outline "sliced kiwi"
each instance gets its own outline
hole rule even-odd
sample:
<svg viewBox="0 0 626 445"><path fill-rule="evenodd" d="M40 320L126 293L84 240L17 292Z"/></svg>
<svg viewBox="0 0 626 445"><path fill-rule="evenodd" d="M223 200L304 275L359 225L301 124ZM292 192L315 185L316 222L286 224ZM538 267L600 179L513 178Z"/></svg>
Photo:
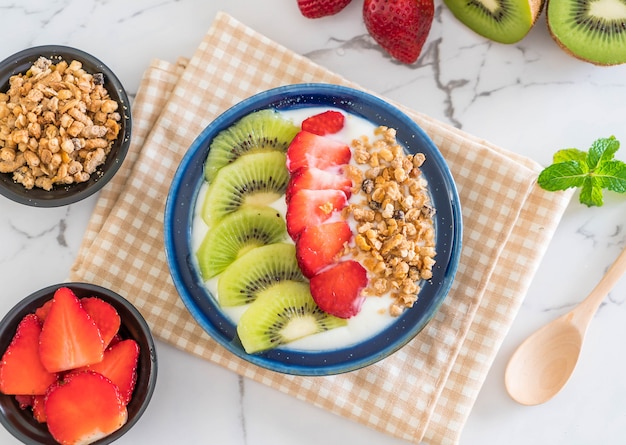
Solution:
<svg viewBox="0 0 626 445"><path fill-rule="evenodd" d="M274 348L307 336L346 325L347 321L328 314L318 307L311 296L308 283L285 281L273 287L272 292L260 295L245 311L240 318L237 328L239 338L247 353L255 353Z"/></svg>
<svg viewBox="0 0 626 445"><path fill-rule="evenodd" d="M598 65L614 65L626 63L626 3L622 0L603 0L599 1L585 0L549 0L546 13L548 27L551 35L561 48L574 57Z"/></svg>
<svg viewBox="0 0 626 445"><path fill-rule="evenodd" d="M526 36L536 21L544 6L544 0L444 0L444 2L456 18L475 32L494 41L509 44L517 42Z"/></svg>
<svg viewBox="0 0 626 445"><path fill-rule="evenodd" d="M256 247L278 242L284 240L286 233L286 226L283 216L276 210L270 207L262 207L248 206L226 216L207 232L196 254L203 279L209 279L219 274L236 259Z"/></svg>
<svg viewBox="0 0 626 445"><path fill-rule="evenodd" d="M203 203L202 214L204 221L210 226L214 225L226 215L235 211L246 204L260 206L265 206L275 201L284 194L289 178L285 154L281 152L269 152L251 153L240 157L232 163L220 169L214 180L210 183Z"/></svg>
<svg viewBox="0 0 626 445"><path fill-rule="evenodd" d="M299 129L294 123L283 117L276 111L272 109L266 109L249 114L218 134L211 143L209 153L206 160L204 169L205 177L209 182L213 180L219 169L233 162L243 154L257 152L277 151L286 152L287 148Z"/></svg>
<svg viewBox="0 0 626 445"><path fill-rule="evenodd" d="M277 284L283 281L290 281L307 282L298 265L295 254L295 245L288 243L276 243L254 248L231 263L218 278L218 300L222 306L236 306L251 303L262 293L267 292L271 293L271 289Z"/></svg>

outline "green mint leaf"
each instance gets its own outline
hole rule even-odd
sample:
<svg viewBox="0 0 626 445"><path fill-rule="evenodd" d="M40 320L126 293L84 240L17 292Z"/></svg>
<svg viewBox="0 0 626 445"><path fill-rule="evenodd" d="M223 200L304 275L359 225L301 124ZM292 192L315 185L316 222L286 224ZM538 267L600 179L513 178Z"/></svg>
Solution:
<svg viewBox="0 0 626 445"><path fill-rule="evenodd" d="M594 142L589 150L587 158L587 163L591 171L603 162L612 160L620 145L613 135L612 137L599 139Z"/></svg>
<svg viewBox="0 0 626 445"><path fill-rule="evenodd" d="M575 161L560 162L562 163L553 164L545 169L539 174L538 183L542 188L548 191L554 191L565 190L574 187L582 187L587 176L587 169L582 167L580 162Z"/></svg>
<svg viewBox="0 0 626 445"><path fill-rule="evenodd" d="M599 207L603 205L603 198L602 189L599 184L596 178L592 177L587 177L584 182L583 186L581 188L579 200L581 204L587 205L588 207L595 206Z"/></svg>
<svg viewBox="0 0 626 445"><path fill-rule="evenodd" d="M563 149L556 152L553 157L553 163L558 163L570 161L577 161L582 164L586 165L587 156L587 152L585 152L575 148L570 148L566 149Z"/></svg>
<svg viewBox="0 0 626 445"><path fill-rule="evenodd" d="M626 164L618 160L609 160L611 161L606 161L598 165L598 166L593 174L601 188L610 190L619 193L626 193Z"/></svg>
<svg viewBox="0 0 626 445"><path fill-rule="evenodd" d="M538 181L539 186L548 191L554 191L565 190L569 188L580 188L580 202L588 206L603 206L603 189L619 193L626 193L626 163L613 158L621 145L612 135L608 138L602 138L594 141L588 152L581 151L575 148L570 148L557 151L553 157L553 164L547 167L539 174Z"/></svg>

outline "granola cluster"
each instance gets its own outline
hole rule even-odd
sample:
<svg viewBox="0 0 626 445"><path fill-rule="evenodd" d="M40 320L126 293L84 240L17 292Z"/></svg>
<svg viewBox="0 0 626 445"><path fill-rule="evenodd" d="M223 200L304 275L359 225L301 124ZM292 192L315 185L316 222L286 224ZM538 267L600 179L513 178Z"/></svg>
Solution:
<svg viewBox="0 0 626 445"><path fill-rule="evenodd" d="M0 93L0 173L12 173L14 181L29 189L36 187L50 191L55 184L63 185L88 181L99 165L103 164L120 130L120 115L117 102L111 99L104 85L104 78L101 73L91 74L86 72L79 61L53 63L48 59L40 57L25 74L14 75L9 80L10 89L5 93Z"/></svg>
<svg viewBox="0 0 626 445"><path fill-rule="evenodd" d="M425 158L424 154L407 155L397 142L395 129L380 126L374 131L375 138L372 142L365 136L353 141L354 159L359 166L349 166L348 173L354 183L361 186L354 190L354 196L363 198L360 203L351 203L344 210L344 217L352 216L357 223L356 245L351 251L369 271L374 278L370 279L366 294L380 296L389 292L394 300L389 310L391 315L397 316L415 303L420 289L419 281L432 278L432 268L435 263L435 236L433 222L434 209L431 205L427 189L427 183L420 170Z"/></svg>

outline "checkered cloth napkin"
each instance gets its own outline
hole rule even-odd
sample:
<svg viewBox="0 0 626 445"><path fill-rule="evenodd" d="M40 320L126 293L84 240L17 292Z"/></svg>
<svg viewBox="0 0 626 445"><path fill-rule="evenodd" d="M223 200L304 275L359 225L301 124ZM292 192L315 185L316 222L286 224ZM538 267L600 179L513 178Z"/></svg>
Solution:
<svg viewBox="0 0 626 445"><path fill-rule="evenodd" d="M428 133L449 164L459 190L464 222L463 250L456 281L436 316L414 340L387 359L361 370L328 377L300 377L273 373L242 361L215 343L197 324L181 302L170 277L163 246L164 207L169 186L181 158L197 135L218 115L232 105L260 91L282 85L307 82L324 82L359 87L273 42L224 13L219 14L193 56L173 63L156 60L146 71L133 106L134 125L131 152L113 181L101 192L69 279L109 286L132 301L148 321L156 337L235 372L337 414L414 443L455 444L493 360L517 312L531 280L571 195L544 192L535 184L539 165L414 111L401 107Z"/></svg>

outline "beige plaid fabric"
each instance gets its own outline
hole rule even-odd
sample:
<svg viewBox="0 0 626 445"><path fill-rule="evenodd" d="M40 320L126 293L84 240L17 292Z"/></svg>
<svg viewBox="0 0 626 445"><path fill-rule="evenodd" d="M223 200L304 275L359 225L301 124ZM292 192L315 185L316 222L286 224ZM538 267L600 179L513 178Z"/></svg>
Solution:
<svg viewBox="0 0 626 445"><path fill-rule="evenodd" d="M219 14L192 58L173 64L156 60L146 72L133 106L134 128L131 153L114 180L101 193L70 278L105 285L128 297L140 310L158 338L250 378L322 408L413 443L456 444L464 424L497 351L512 322L542 256L571 195L544 192L535 185L539 165L416 112L404 109L432 138L448 162L459 188L464 222L463 252L457 278L438 314L416 338L398 352L376 364L355 372L327 377L296 377L271 372L239 360L208 337L185 309L171 281L164 253L162 224L166 196L176 167L193 140L212 119L235 103L260 91L289 83L324 82L359 87L260 35L224 13Z"/></svg>

